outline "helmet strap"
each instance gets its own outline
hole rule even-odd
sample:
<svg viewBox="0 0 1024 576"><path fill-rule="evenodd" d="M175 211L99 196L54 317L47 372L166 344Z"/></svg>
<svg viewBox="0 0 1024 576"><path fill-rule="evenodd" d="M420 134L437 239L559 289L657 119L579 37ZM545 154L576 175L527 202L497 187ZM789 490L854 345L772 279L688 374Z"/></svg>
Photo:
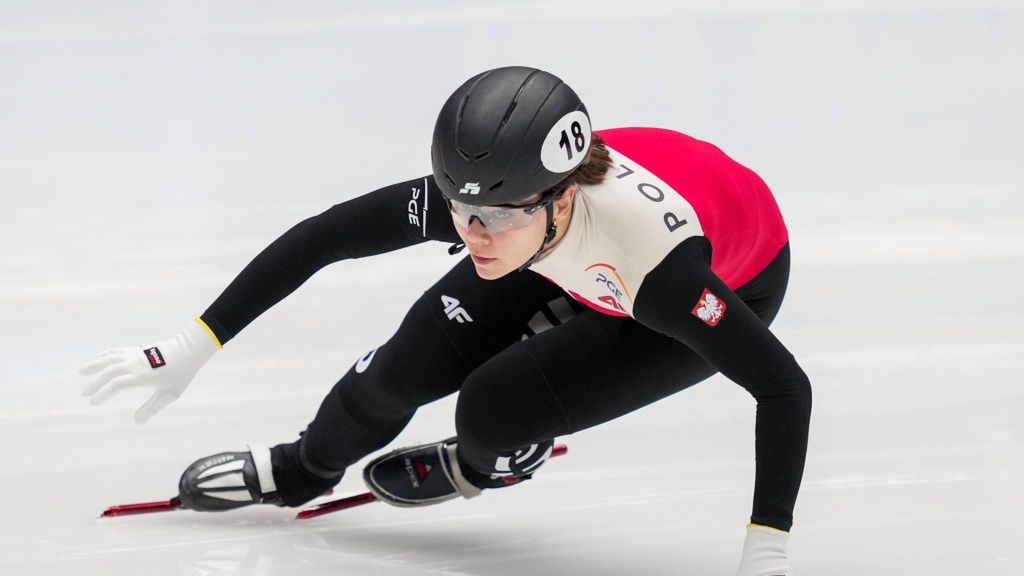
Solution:
<svg viewBox="0 0 1024 576"><path fill-rule="evenodd" d="M541 245L532 257L517 270L521 272L528 268L540 256L547 244L554 240L557 233L557 223L554 219L554 202L545 205L546 220L547 224L546 233Z"/></svg>

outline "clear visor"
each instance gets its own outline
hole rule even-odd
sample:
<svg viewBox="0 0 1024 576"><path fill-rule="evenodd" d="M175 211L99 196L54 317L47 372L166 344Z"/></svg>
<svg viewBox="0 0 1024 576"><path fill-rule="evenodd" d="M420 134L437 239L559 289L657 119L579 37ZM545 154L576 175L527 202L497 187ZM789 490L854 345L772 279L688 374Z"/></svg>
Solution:
<svg viewBox="0 0 1024 576"><path fill-rule="evenodd" d="M490 233L496 233L526 226L530 224L536 212L554 200L554 195L543 197L535 203L522 206L501 205L497 206L479 206L462 203L453 199L446 199L454 221L458 225L467 229L475 216Z"/></svg>

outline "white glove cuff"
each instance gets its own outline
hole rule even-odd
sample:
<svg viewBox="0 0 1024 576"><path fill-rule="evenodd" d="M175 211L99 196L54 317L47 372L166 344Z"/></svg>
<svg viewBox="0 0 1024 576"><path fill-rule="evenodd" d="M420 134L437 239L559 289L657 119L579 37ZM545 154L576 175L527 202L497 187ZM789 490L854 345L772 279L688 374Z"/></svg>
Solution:
<svg viewBox="0 0 1024 576"><path fill-rule="evenodd" d="M741 562L737 576L793 576L788 560L788 553L789 533L781 530L755 524L748 524Z"/></svg>
<svg viewBox="0 0 1024 576"><path fill-rule="evenodd" d="M183 347L194 360L197 368L206 363L222 347L213 332L197 317L185 327L179 335Z"/></svg>

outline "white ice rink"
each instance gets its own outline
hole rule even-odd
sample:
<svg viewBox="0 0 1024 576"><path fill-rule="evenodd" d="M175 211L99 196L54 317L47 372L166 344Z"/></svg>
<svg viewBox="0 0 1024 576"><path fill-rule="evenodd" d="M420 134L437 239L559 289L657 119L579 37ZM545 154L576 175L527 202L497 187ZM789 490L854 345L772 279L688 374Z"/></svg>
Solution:
<svg viewBox="0 0 1024 576"><path fill-rule="evenodd" d="M606 425L562 439L571 449L525 485L417 511L374 505L299 522L291 509L253 508L217 515L186 512L97 520L107 505L169 498L184 467L197 457L259 441L290 442L314 415L322 397L358 357L389 337L415 297L455 262L440 243L326 268L228 344L201 372L183 398L143 427L131 420L143 394L127 393L98 408L80 396L79 364L102 349L167 339L205 309L250 259L295 222L378 186L428 173L432 122L449 92L478 71L509 63L543 67L561 76L585 98L596 128L656 124L711 141L762 175L777 195L791 233L793 265L789 294L773 329L806 369L815 390L809 453L791 539L791 563L799 576L1024 575L1024 187L1021 183L1024 125L1024 14L1020 2L850 1L598 2L378 2L45 2L0 0L0 575L340 575L732 575L739 558L754 487L754 401L744 390L720 376ZM453 432L453 396L422 409L395 444L437 440ZM336 490L339 496L361 490L361 476L353 469Z"/></svg>

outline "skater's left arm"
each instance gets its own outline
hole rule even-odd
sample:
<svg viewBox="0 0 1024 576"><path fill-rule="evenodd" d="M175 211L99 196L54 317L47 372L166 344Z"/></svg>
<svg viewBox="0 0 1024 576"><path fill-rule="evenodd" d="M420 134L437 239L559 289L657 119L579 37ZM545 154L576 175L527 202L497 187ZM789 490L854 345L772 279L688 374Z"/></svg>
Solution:
<svg viewBox="0 0 1024 576"><path fill-rule="evenodd" d="M695 236L681 243L645 277L635 300L634 317L647 326L682 342L698 353L723 374L747 390L757 400L755 437L756 460L756 479L751 523L788 532L792 524L792 517L805 463L811 407L811 389L809 380L792 355L763 322L711 269L711 245L704 236Z"/></svg>

